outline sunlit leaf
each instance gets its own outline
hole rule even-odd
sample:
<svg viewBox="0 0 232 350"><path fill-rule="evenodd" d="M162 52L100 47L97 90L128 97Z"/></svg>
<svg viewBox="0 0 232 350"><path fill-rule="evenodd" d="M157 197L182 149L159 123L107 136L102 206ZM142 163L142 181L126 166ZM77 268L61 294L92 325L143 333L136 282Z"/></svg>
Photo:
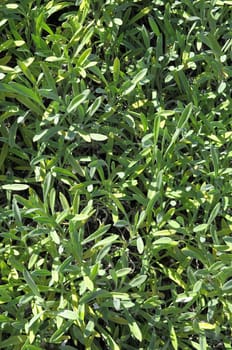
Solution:
<svg viewBox="0 0 232 350"><path fill-rule="evenodd" d="M71 102L70 103L67 108L67 112L68 114L74 112L80 104L84 102L87 98L90 92L91 91L87 89L85 90L81 93L73 98Z"/></svg>
<svg viewBox="0 0 232 350"><path fill-rule="evenodd" d="M129 286L133 288L136 287L140 286L141 285L146 281L147 277L147 275L138 275L129 282Z"/></svg>
<svg viewBox="0 0 232 350"><path fill-rule="evenodd" d="M16 191L24 191L28 189L29 187L29 185L25 184L16 183L12 184L8 184L0 186L3 187L1 188L5 190Z"/></svg>

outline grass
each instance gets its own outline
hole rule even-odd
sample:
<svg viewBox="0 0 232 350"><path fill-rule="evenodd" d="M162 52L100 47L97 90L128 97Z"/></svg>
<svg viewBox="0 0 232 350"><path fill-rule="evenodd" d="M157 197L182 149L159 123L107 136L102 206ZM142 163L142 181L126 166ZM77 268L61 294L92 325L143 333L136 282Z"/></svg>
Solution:
<svg viewBox="0 0 232 350"><path fill-rule="evenodd" d="M232 52L231 21L232 2L216 0L91 1L41 1L1 1L0 7L1 14L0 73L0 274L0 348L8 350L74 349L97 350L103 349L118 350L210 350L231 349L232 279L232 184L231 61Z"/></svg>

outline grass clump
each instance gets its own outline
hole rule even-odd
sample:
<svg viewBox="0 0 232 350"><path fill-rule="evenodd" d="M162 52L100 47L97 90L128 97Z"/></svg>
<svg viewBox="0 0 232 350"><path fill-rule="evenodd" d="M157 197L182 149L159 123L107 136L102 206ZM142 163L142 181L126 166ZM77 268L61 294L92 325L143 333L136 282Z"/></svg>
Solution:
<svg viewBox="0 0 232 350"><path fill-rule="evenodd" d="M0 199L1 203L0 220L0 349L32 350L51 349L70 350L75 349L98 350L231 349L232 278L231 253L232 204L231 161L232 154L231 109L231 1L164 1L160 0L144 1L8 1L1 1L0 87L1 112L0 121Z"/></svg>

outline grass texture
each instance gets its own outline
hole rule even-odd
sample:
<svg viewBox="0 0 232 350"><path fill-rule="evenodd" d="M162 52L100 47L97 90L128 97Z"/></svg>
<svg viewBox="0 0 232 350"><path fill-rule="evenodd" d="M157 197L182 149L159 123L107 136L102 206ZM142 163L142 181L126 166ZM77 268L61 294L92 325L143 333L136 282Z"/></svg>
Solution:
<svg viewBox="0 0 232 350"><path fill-rule="evenodd" d="M231 86L232 31L232 1L210 0L156 0L144 1L102 0L50 1L34 0L12 1L2 0L0 6L0 110L0 348L6 350L207 350L231 350L232 302L232 120Z"/></svg>

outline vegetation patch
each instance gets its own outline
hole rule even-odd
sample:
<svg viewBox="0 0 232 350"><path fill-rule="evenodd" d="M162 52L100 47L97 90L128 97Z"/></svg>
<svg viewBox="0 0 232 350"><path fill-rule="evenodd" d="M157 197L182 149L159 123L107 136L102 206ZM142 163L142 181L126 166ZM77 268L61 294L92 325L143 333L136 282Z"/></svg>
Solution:
<svg viewBox="0 0 232 350"><path fill-rule="evenodd" d="M83 350L212 350L231 350L232 302L232 184L231 59L232 55L231 18L232 1L214 0L153 0L149 1L91 0L33 0L15 1L2 0L0 6L1 17L0 72L0 348L7 350Z"/></svg>

